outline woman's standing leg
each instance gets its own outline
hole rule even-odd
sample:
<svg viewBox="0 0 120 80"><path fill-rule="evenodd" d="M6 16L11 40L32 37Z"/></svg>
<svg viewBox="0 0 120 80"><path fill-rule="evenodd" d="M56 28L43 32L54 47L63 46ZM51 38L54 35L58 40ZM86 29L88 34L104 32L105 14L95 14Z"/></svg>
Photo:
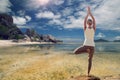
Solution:
<svg viewBox="0 0 120 80"><path fill-rule="evenodd" d="M93 47L89 49L87 49L88 54L89 52L88 64L88 77L91 70L92 64L92 60L94 52L94 47Z"/></svg>

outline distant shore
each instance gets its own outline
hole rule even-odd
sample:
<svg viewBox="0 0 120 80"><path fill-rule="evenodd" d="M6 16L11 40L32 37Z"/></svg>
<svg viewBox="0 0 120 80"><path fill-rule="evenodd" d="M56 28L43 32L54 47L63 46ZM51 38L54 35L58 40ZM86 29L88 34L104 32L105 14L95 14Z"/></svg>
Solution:
<svg viewBox="0 0 120 80"><path fill-rule="evenodd" d="M6 47L19 45L23 45L36 44L54 44L51 42L14 42L11 40L0 40L0 47Z"/></svg>

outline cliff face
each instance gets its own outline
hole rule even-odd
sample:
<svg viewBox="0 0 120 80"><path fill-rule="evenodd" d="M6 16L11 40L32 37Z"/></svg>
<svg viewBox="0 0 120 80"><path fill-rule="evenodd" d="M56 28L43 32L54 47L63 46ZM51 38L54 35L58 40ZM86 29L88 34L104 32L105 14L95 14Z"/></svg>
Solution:
<svg viewBox="0 0 120 80"><path fill-rule="evenodd" d="M13 24L13 19L10 15L4 14L0 14L0 22L3 22L4 20L4 24L6 21L6 23Z"/></svg>
<svg viewBox="0 0 120 80"><path fill-rule="evenodd" d="M0 14L0 39L20 39L24 37L23 33L21 32L19 28L16 27L18 26L14 25L12 16L5 14Z"/></svg>

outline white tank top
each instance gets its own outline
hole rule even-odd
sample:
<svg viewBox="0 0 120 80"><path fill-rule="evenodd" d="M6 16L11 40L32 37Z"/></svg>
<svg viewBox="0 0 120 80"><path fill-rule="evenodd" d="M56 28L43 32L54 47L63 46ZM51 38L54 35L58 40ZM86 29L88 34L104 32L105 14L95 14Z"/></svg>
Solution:
<svg viewBox="0 0 120 80"><path fill-rule="evenodd" d="M88 26L84 32L84 35L85 39L83 45L90 46L95 46L94 37L95 32L93 28L89 29Z"/></svg>

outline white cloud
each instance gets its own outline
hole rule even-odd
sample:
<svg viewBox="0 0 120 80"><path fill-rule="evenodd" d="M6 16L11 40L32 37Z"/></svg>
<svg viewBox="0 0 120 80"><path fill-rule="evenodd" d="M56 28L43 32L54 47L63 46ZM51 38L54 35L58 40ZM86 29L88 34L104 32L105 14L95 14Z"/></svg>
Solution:
<svg viewBox="0 0 120 80"><path fill-rule="evenodd" d="M39 5L43 5L47 4L50 0L38 0L38 3ZM37 1L37 0L36 0L36 1Z"/></svg>
<svg viewBox="0 0 120 80"><path fill-rule="evenodd" d="M70 16L71 14L72 12L73 14L73 9L68 7L66 8L62 11L62 15L65 16Z"/></svg>
<svg viewBox="0 0 120 80"><path fill-rule="evenodd" d="M26 13L24 10L20 10L16 12L21 16L25 16L25 12Z"/></svg>
<svg viewBox="0 0 120 80"><path fill-rule="evenodd" d="M54 17L54 13L53 13L49 11L44 11L46 12L41 12L37 14L36 15L37 18L49 18L50 19Z"/></svg>
<svg viewBox="0 0 120 80"><path fill-rule="evenodd" d="M51 4L53 1L53 4L58 5L60 5L64 3L64 0L51 0Z"/></svg>
<svg viewBox="0 0 120 80"><path fill-rule="evenodd" d="M59 25L63 25L61 21L58 19L52 19L54 20L50 20L49 23L50 24Z"/></svg>
<svg viewBox="0 0 120 80"><path fill-rule="evenodd" d="M59 14L55 15L53 12L49 11L43 11L45 12L40 12L36 14L36 18L45 18L49 19L60 18L62 16Z"/></svg>
<svg viewBox="0 0 120 80"><path fill-rule="evenodd" d="M26 7L30 9L36 9L40 8L40 7L48 4L50 0L27 0Z"/></svg>
<svg viewBox="0 0 120 80"><path fill-rule="evenodd" d="M44 6L44 7L48 5L48 4L51 5L60 5L64 3L64 0L27 0L26 7L30 9L30 10L39 9L39 8Z"/></svg>
<svg viewBox="0 0 120 80"><path fill-rule="evenodd" d="M14 25L15 24L20 26L24 25L31 20L31 17L29 16L21 17L17 16L13 16Z"/></svg>
<svg viewBox="0 0 120 80"><path fill-rule="evenodd" d="M102 38L106 37L105 34L104 34L100 32L101 33L99 33L95 36L98 38Z"/></svg>
<svg viewBox="0 0 120 80"><path fill-rule="evenodd" d="M120 40L120 36L116 36L115 38L116 40Z"/></svg>
<svg viewBox="0 0 120 80"><path fill-rule="evenodd" d="M112 30L116 28L119 28L120 20L117 19L120 18L120 14L119 16L120 12L120 7L119 9L120 5L120 0L113 0L115 1L109 0L104 0L102 4L94 11L94 14L96 18L97 24L101 26L100 28L111 30L110 29Z"/></svg>
<svg viewBox="0 0 120 80"><path fill-rule="evenodd" d="M83 23L83 19L79 17L77 20L74 16L69 16L68 19L69 17L69 21L66 21L64 24L64 28L82 28L83 26L82 27Z"/></svg>
<svg viewBox="0 0 120 80"><path fill-rule="evenodd" d="M12 4L11 4L9 0L0 0L0 13L6 13L11 12L11 9L10 8Z"/></svg>
<svg viewBox="0 0 120 80"><path fill-rule="evenodd" d="M13 16L14 19L19 20L14 22L18 22L19 22L19 21L23 23L25 23L29 21L31 21L31 17L25 14L27 13L23 10L19 10L18 12L17 10L18 16ZM19 23L17 23L17 24L18 24ZM20 24L21 24L21 23L20 22Z"/></svg>
<svg viewBox="0 0 120 80"><path fill-rule="evenodd" d="M49 21L49 24L58 25L59 25L65 28L82 28L83 26L82 27L83 23L83 19L79 17L79 18L76 19L74 16L69 16L67 17L68 19L67 20L62 18L53 19Z"/></svg>
<svg viewBox="0 0 120 80"><path fill-rule="evenodd" d="M27 21L31 21L31 17L29 16L25 16L25 17Z"/></svg>
<svg viewBox="0 0 120 80"><path fill-rule="evenodd" d="M23 25L27 23L25 22L27 22L25 18L16 16L13 16L13 20L15 24L19 25Z"/></svg>

